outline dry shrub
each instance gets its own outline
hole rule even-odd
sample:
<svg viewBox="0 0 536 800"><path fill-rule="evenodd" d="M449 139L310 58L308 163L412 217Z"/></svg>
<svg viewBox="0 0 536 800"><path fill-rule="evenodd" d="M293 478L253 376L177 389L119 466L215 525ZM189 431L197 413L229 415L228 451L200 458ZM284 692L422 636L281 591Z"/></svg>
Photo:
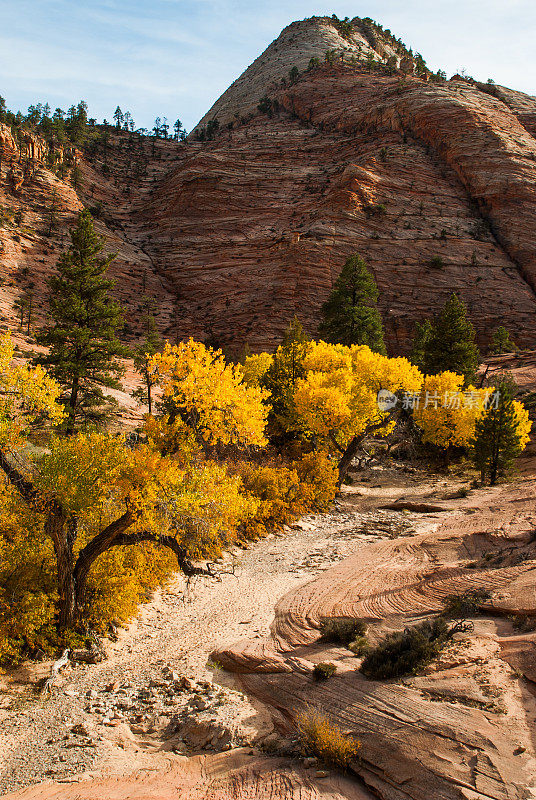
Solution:
<svg viewBox="0 0 536 800"><path fill-rule="evenodd" d="M375 647L368 652L360 667L360 671L369 678L379 680L395 678L405 675L415 674L434 660L442 649L446 645L454 630L450 628L444 618L439 617L408 628L403 631L389 634Z"/></svg>
<svg viewBox="0 0 536 800"><path fill-rule="evenodd" d="M341 728L330 720L328 716L319 710L313 709L307 709L298 716L297 726L302 748L306 754L315 756L329 766L345 770L358 756L361 745L359 741L344 733Z"/></svg>

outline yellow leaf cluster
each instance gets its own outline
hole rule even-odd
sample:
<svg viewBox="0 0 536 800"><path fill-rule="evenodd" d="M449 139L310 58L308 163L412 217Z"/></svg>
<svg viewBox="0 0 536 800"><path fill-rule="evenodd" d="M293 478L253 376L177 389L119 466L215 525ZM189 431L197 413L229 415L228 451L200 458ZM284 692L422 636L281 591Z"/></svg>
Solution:
<svg viewBox="0 0 536 800"><path fill-rule="evenodd" d="M27 365L13 365L14 347L10 334L6 333L0 336L0 447L10 447L19 444L21 434L42 419L47 419L55 425L65 416L58 402L60 387L40 366L34 368Z"/></svg>
<svg viewBox="0 0 536 800"><path fill-rule="evenodd" d="M439 374L426 377L419 397L413 412L414 421L422 430L422 440L442 448L447 448L451 445L463 447L468 446L474 438L476 421L484 414L486 401L494 390L490 387L478 389L472 386L463 389L464 377L452 372L444 372Z"/></svg>
<svg viewBox="0 0 536 800"><path fill-rule="evenodd" d="M337 465L323 452L312 452L291 463L289 467L282 466L260 465L244 462L236 466L248 496L257 500L256 513L247 521L246 532L249 538L257 538L267 531L289 523L308 512L325 510L335 497L337 485Z"/></svg>
<svg viewBox="0 0 536 800"><path fill-rule="evenodd" d="M0 664L7 665L17 663L24 652L38 647L47 650L50 641L54 634L55 592L55 560L52 543L44 537L39 516L22 504L16 491L8 485L0 483Z"/></svg>
<svg viewBox="0 0 536 800"><path fill-rule="evenodd" d="M262 401L268 396L259 387L245 384L241 367L226 362L221 351L215 351L191 339L176 346L167 343L163 352L151 357L149 368L163 388L163 399L173 405L177 413L196 433L206 444L265 445L264 430L266 422L266 410Z"/></svg>
<svg viewBox="0 0 536 800"><path fill-rule="evenodd" d="M259 386L261 382L273 361L273 356L265 352L257 354L252 354L245 359L242 369L245 383L249 386Z"/></svg>
<svg viewBox="0 0 536 800"><path fill-rule="evenodd" d="M423 377L418 369L405 358L389 358L374 352L365 346L352 346L334 345L319 341L311 344L304 362L306 377L298 382L294 398L297 411L304 428L324 440L329 448L329 439L334 437L341 448L345 448L352 438L361 434L371 425L381 424L387 415L379 410L377 403L377 394L380 389L386 389L394 393L401 391L412 393L420 391ZM387 433L386 427L378 429L380 433Z"/></svg>
<svg viewBox="0 0 536 800"><path fill-rule="evenodd" d="M513 400L517 436L519 436L519 448L521 452L530 441L530 434L532 427L532 423L529 417L529 411L521 402Z"/></svg>

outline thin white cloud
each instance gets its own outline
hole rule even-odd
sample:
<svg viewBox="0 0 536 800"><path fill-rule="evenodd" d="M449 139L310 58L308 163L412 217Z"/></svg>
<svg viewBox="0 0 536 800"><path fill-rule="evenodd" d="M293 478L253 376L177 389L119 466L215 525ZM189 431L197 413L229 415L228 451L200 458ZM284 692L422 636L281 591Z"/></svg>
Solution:
<svg viewBox="0 0 536 800"><path fill-rule="evenodd" d="M25 0L0 0L2 28L0 35L0 92L15 109L40 100L66 105L84 96L96 117L110 116L117 103L131 110L138 124L149 126L156 114L179 115L191 128L215 99L291 21L312 15L337 13L339 17L371 16L423 54L433 69L441 67L451 74L462 67L479 79L493 78L498 82L536 95L536 66L533 51L536 29L536 7L533 0L409 0L371 0L357 4L354 0L321 0L312 6L309 0L272 0L264 3L247 0L152 0Z"/></svg>

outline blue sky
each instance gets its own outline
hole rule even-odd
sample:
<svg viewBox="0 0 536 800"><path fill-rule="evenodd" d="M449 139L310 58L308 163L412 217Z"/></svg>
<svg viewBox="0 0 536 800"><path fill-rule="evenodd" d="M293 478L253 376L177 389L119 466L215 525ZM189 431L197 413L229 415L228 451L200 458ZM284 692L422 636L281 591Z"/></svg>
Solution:
<svg viewBox="0 0 536 800"><path fill-rule="evenodd" d="M150 127L156 115L167 116L172 122L179 116L189 131L230 83L291 21L313 15L335 13L340 17L369 16L388 27L408 45L423 53L431 69L444 68L449 75L464 68L477 79L493 78L496 82L536 95L536 3L532 0L341 0L274 0L269 3L241 0L93 0L0 0L0 91L13 111L39 101L64 108L81 99L88 101L91 116L110 119L117 104L132 112L137 125Z"/></svg>

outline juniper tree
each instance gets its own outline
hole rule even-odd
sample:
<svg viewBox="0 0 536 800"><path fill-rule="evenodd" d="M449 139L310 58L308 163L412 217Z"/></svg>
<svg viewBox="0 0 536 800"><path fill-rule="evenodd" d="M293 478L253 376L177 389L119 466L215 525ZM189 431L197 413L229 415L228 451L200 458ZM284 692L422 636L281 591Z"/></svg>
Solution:
<svg viewBox="0 0 536 800"><path fill-rule="evenodd" d="M413 342L409 360L422 371L424 371L424 367L426 348L432 332L432 323L427 319L421 323L417 323L415 331L415 336Z"/></svg>
<svg viewBox="0 0 536 800"><path fill-rule="evenodd" d="M510 334L504 326L498 326L493 333L492 338L491 347L490 349L492 354L501 354L514 352L517 350L517 346L510 337Z"/></svg>
<svg viewBox="0 0 536 800"><path fill-rule="evenodd" d="M381 354L386 354L381 316L376 306L378 295L377 285L364 260L357 254L347 260L340 275L335 282L332 292L322 308L323 319L319 327L319 331L326 341L350 346L354 344L367 345L372 350Z"/></svg>
<svg viewBox="0 0 536 800"><path fill-rule="evenodd" d="M514 400L517 388L511 376L503 376L496 386L495 402L491 402L482 417L477 421L475 429L475 439L472 453L476 466L480 470L482 483L488 482L494 486L499 477L504 477L512 467L515 458L522 450L521 436L519 431Z"/></svg>
<svg viewBox="0 0 536 800"><path fill-rule="evenodd" d="M117 378L123 372L117 357L127 355L127 349L118 341L117 332L123 325L120 306L108 295L114 283L106 277L107 270L115 255L100 256L104 245L94 229L91 215L87 210L80 213L76 227L70 231L71 245L58 261L58 273L50 278L49 322L37 337L38 343L49 347L48 352L37 359L59 383L63 390L62 400L67 412L64 432L72 434L80 421L100 421L103 415L102 408L106 401L101 387L120 388Z"/></svg>
<svg viewBox="0 0 536 800"><path fill-rule="evenodd" d="M303 363L309 344L309 339L305 333L299 320L296 315L285 331L283 337L282 342L274 354L273 360L262 381L262 386L270 392L270 411L268 417L268 434L273 441L281 443L295 437L299 429L296 418L296 411L293 398L297 381L305 376L305 371Z"/></svg>
<svg viewBox="0 0 536 800"><path fill-rule="evenodd" d="M445 371L450 371L464 376L466 386L474 381L480 359L478 349L475 342L475 330L467 316L467 310L465 305L454 292L449 298L438 316L434 319L431 331L424 348L423 371L430 376Z"/></svg>

